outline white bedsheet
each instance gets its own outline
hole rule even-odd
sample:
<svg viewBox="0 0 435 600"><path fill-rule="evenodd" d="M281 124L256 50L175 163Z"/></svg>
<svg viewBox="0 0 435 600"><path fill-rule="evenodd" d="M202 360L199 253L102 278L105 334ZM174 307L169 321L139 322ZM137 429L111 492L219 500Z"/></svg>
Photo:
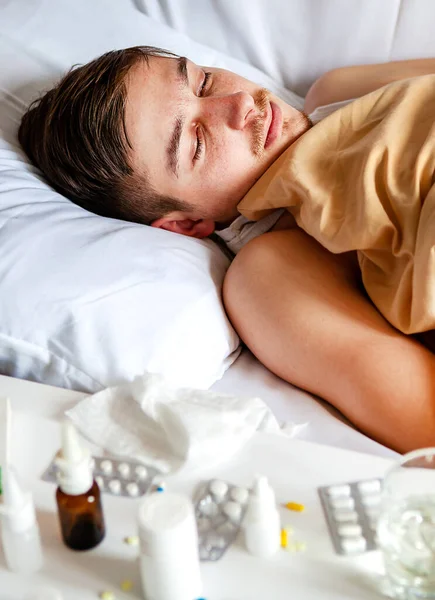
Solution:
<svg viewBox="0 0 435 600"><path fill-rule="evenodd" d="M222 379L213 385L211 389L236 395L259 396L268 404L280 422L292 421L298 424L308 423L297 435L298 439L306 440L386 457L394 457L398 454L372 440L355 429L348 423L341 414L326 403L295 387L276 376L260 363L248 350L244 350L241 355L225 374Z"/></svg>

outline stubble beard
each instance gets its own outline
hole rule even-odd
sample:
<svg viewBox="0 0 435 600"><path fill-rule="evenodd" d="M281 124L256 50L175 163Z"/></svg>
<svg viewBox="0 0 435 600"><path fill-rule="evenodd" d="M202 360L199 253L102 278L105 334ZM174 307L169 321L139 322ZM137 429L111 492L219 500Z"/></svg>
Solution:
<svg viewBox="0 0 435 600"><path fill-rule="evenodd" d="M270 92L265 88L260 88L254 95L254 102L259 112L251 126L252 130L251 151L256 158L261 159L265 152L264 144L265 144L264 134L265 126L265 121L267 110L270 100ZM294 117L284 118L282 126L282 136L287 137L290 131L292 132L287 141L286 148L298 139L304 133L314 125L306 113L298 110Z"/></svg>

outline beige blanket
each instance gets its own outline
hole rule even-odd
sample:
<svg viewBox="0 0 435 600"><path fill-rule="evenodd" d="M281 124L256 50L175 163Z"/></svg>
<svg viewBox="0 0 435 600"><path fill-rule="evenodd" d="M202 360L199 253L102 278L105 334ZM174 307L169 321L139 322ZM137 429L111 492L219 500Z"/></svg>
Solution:
<svg viewBox="0 0 435 600"><path fill-rule="evenodd" d="M294 216L298 225L334 254L357 250L364 285L373 302L389 322L406 334L435 329L435 187L433 183L435 167L435 74L393 83L353 102L321 121L289 147L256 183L239 205L239 212L251 219L259 219L271 210L285 206Z"/></svg>

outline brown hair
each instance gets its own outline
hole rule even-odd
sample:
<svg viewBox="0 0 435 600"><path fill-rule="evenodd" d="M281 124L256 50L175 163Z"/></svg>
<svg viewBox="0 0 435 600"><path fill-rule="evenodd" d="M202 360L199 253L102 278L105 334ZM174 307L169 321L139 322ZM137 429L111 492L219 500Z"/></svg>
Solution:
<svg viewBox="0 0 435 600"><path fill-rule="evenodd" d="M129 151L132 147L127 135L125 123L126 77L130 69L140 60L148 61L150 56L177 57L172 53L158 48L146 46L138 46L109 52L83 66L73 67L54 88L32 103L22 118L18 134L21 145L32 162L41 170L52 187L83 208L100 215L146 224L172 211L189 210L189 205L174 198L162 196L152 187L145 173L135 173L129 161Z"/></svg>

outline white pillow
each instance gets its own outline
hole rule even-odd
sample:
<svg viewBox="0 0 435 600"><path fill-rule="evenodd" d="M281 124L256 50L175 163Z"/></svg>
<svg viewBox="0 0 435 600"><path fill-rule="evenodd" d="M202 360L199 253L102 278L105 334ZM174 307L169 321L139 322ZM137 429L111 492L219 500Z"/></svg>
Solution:
<svg viewBox="0 0 435 600"><path fill-rule="evenodd" d="M238 70L281 93L288 100L301 103L300 99L278 88L258 71L221 56L154 22L139 12L129 0L110 2L103 0L35 0L26 3L6 2L0 10L0 232L0 373L84 391L93 391L132 379L146 370L163 373L173 385L207 388L220 378L239 353L239 340L227 319L221 301L221 286L229 261L213 242L196 240L148 227L95 216L78 207L51 189L33 166L29 165L16 141L16 130L24 107L37 91L48 88L58 76L74 63L86 61L107 50L141 43L166 47L204 64L217 64Z"/></svg>
<svg viewBox="0 0 435 600"><path fill-rule="evenodd" d="M0 369L2 373L84 391L93 391L131 379L147 370L162 373L176 385L207 388L220 378L237 355L238 340L226 317L221 304L220 289L229 260L212 242L196 240L148 227L95 216L78 207L48 188L15 148L0 139Z"/></svg>
<svg viewBox="0 0 435 600"><path fill-rule="evenodd" d="M415 21L416 10L420 12L418 22L405 44L405 48L419 48L415 56L421 55L433 56L435 45L432 23L435 12L433 0L382 2L375 0L240 0L232 1L198 0L136 0L142 11L159 22L170 26L195 40L243 61L248 61L282 84L301 94L306 94L311 83L324 72L339 66L386 61L390 60L394 45L395 35L403 14L409 12L408 22ZM419 40L426 37L426 44Z"/></svg>

